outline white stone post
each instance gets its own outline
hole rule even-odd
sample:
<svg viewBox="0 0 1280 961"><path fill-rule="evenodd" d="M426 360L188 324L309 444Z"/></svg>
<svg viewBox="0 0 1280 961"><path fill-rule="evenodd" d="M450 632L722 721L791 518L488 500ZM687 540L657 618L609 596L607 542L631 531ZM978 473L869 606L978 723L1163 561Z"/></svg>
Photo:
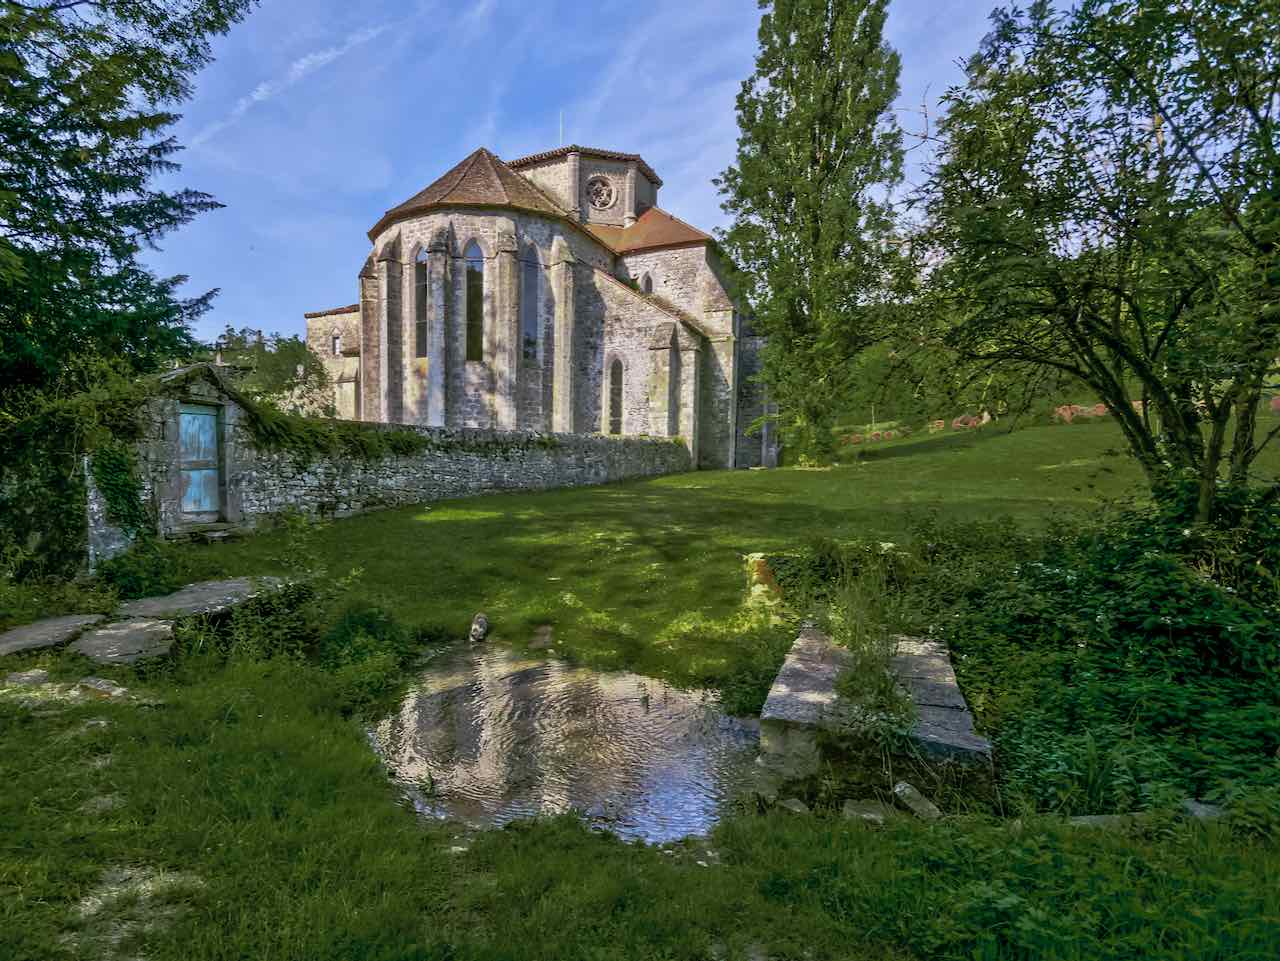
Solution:
<svg viewBox="0 0 1280 961"><path fill-rule="evenodd" d="M514 430L517 425L517 394L519 322L519 292L518 249L514 225L508 220L499 223L494 262L495 274L491 352L493 368L494 411L496 427L502 430Z"/></svg>
<svg viewBox="0 0 1280 961"><path fill-rule="evenodd" d="M629 227L635 224L637 217L636 189L637 185L637 161L630 161L628 165L625 184L624 208L624 227Z"/></svg>
<svg viewBox="0 0 1280 961"><path fill-rule="evenodd" d="M448 369L446 342L449 272L449 246L447 233L441 230L432 239L428 249L428 282L429 296L427 317L428 327L428 425L435 426L446 426L446 408L445 404Z"/></svg>
<svg viewBox="0 0 1280 961"><path fill-rule="evenodd" d="M553 348L554 352L552 410L552 430L556 432L573 432L574 331L575 325L575 288L574 275L576 260L563 238L557 237L552 247L551 282L555 304Z"/></svg>

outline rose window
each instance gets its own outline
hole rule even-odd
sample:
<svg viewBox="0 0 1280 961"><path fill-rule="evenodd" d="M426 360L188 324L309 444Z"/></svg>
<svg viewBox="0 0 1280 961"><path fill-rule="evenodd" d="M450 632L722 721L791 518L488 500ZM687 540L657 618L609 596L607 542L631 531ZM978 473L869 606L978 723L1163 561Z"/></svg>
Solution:
<svg viewBox="0 0 1280 961"><path fill-rule="evenodd" d="M590 204L597 209L603 210L612 207L616 198L616 193L612 184L605 177L595 177L588 182L587 187Z"/></svg>

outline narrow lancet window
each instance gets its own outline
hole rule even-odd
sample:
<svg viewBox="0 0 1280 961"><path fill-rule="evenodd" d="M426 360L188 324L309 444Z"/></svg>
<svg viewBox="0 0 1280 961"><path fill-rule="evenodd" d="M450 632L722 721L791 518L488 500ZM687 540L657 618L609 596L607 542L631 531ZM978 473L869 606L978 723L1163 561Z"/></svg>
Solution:
<svg viewBox="0 0 1280 961"><path fill-rule="evenodd" d="M484 256L478 244L474 240L469 243L464 252L466 284L466 361L484 361Z"/></svg>
<svg viewBox="0 0 1280 961"><path fill-rule="evenodd" d="M647 295L651 295L653 292L653 282L651 277L647 272L641 277L640 286L641 292Z"/></svg>
<svg viewBox="0 0 1280 961"><path fill-rule="evenodd" d="M623 399L623 366L620 359L614 359L609 369L609 433L613 435L621 435L622 429L623 415L622 411Z"/></svg>
<svg viewBox="0 0 1280 961"><path fill-rule="evenodd" d="M420 251L415 262L415 357L424 358L428 356L428 299L430 291L429 284L428 255L427 251Z"/></svg>
<svg viewBox="0 0 1280 961"><path fill-rule="evenodd" d="M336 357L341 355L342 351L341 333L336 331L332 334L331 345L332 355Z"/></svg>
<svg viewBox="0 0 1280 961"><path fill-rule="evenodd" d="M521 349L523 362L527 364L537 364L538 352L540 327L539 320L539 297L541 266L535 258L522 263L522 286L520 294L521 329Z"/></svg>

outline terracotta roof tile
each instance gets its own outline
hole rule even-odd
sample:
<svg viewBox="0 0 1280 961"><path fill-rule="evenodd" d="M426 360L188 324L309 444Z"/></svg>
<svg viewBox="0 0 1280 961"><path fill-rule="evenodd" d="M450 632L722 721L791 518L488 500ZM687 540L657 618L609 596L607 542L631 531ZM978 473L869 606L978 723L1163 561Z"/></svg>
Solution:
<svg viewBox="0 0 1280 961"><path fill-rule="evenodd" d="M565 216L565 211L524 177L516 173L487 149L480 148L419 193L387 211L369 232L370 240L396 220L441 206L491 206L516 208L559 217Z"/></svg>
<svg viewBox="0 0 1280 961"><path fill-rule="evenodd" d="M651 182L660 187L663 181L639 154L626 153L617 151L573 145L569 145L507 161L507 165L513 169L534 165L562 157L574 152L602 158L623 161L636 161L640 169Z"/></svg>
<svg viewBox="0 0 1280 961"><path fill-rule="evenodd" d="M623 254L642 250L696 243L714 242L714 238L657 207L652 207L644 212L630 228L591 224L583 225L598 239L619 254Z"/></svg>

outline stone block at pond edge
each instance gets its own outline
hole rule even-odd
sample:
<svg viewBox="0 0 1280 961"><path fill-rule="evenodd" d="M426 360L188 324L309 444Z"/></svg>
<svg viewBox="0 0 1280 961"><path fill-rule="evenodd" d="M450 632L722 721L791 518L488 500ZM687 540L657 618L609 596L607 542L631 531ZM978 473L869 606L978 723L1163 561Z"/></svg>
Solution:
<svg viewBox="0 0 1280 961"><path fill-rule="evenodd" d="M88 628L104 620L104 614L77 614L45 619L0 633L0 656L26 651L60 646L73 640Z"/></svg>
<svg viewBox="0 0 1280 961"><path fill-rule="evenodd" d="M93 696L112 699L123 697L128 693L127 689L106 679L89 676L81 679L77 683L77 689Z"/></svg>
<svg viewBox="0 0 1280 961"><path fill-rule="evenodd" d="M773 684L761 713L761 764L791 777L803 777L818 771L820 762L817 734L828 722L838 699L835 686L839 673L849 664L849 653L815 628L806 627L798 636Z"/></svg>
<svg viewBox="0 0 1280 961"><path fill-rule="evenodd" d="M942 812L937 806L912 785L906 782L898 782L894 788L894 795L899 802L918 817L924 820L936 820L942 817Z"/></svg>

